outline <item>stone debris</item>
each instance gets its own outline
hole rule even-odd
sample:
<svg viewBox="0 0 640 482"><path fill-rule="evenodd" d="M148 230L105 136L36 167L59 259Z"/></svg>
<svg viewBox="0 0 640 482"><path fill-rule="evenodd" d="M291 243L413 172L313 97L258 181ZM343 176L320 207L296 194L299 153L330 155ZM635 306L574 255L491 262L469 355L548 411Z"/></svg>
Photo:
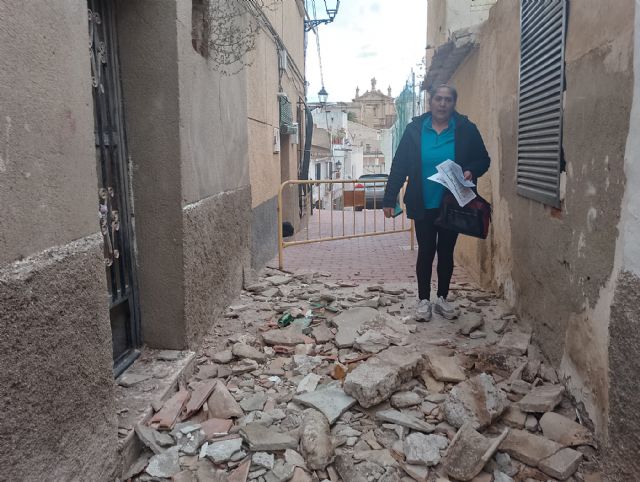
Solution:
<svg viewBox="0 0 640 482"><path fill-rule="evenodd" d="M543 460L554 454L563 448L560 444L538 435L535 435L523 430L511 429L499 448L501 452L505 452L514 458L526 464L536 467Z"/></svg>
<svg viewBox="0 0 640 482"><path fill-rule="evenodd" d="M465 381L467 377L457 363L454 357L439 356L431 354L432 355L428 355L428 366L433 376L437 381L444 382L452 382L456 383Z"/></svg>
<svg viewBox="0 0 640 482"><path fill-rule="evenodd" d="M305 409L301 432L300 449L308 467L314 470L322 470L333 461L334 454L329 423L324 415L315 409Z"/></svg>
<svg viewBox="0 0 640 482"><path fill-rule="evenodd" d="M472 422L467 422L461 427L452 441L447 453L444 463L444 469L448 475L462 481L469 481L474 479L482 470L486 464L497 450L500 444L507 434L506 430L503 435L495 440L491 440L474 430Z"/></svg>
<svg viewBox="0 0 640 482"><path fill-rule="evenodd" d="M522 399L519 401L518 405L521 410L525 412L543 413L545 412L552 411L562 400L564 392L564 387L560 385L542 385L535 388Z"/></svg>
<svg viewBox="0 0 640 482"><path fill-rule="evenodd" d="M594 445L594 437L590 430L574 421L554 412L547 412L542 417L539 422L540 427L545 437L559 443L564 446L570 447L584 445Z"/></svg>
<svg viewBox="0 0 640 482"><path fill-rule="evenodd" d="M149 422L118 428L122 438L133 428L146 450L125 472L135 482L171 479L180 482L383 482L438 481L507 482L511 480L586 480L595 448L593 434L575 421L575 411L555 373L526 333L526 324L509 315L489 295L464 288L454 291L463 314L454 324L416 324L412 318L414 289L331 281L316 272L288 274L268 268L265 276L250 285L224 314L234 322L217 324L206 338L191 380L180 380L179 390L166 400L153 402L155 413ZM143 390L158 373L151 376L127 374L120 377L118 390ZM182 357L182 352L167 352L166 357Z"/></svg>
<svg viewBox="0 0 640 482"><path fill-rule="evenodd" d="M435 431L435 426L430 424L410 415L401 412L396 410L384 410L376 413L375 417L379 420L397 425L421 432L430 433Z"/></svg>
<svg viewBox="0 0 640 482"><path fill-rule="evenodd" d="M570 448L566 448L559 451L553 455L541 461L537 466L546 474L560 480L565 480L575 473L582 459L582 453Z"/></svg>
<svg viewBox="0 0 640 482"><path fill-rule="evenodd" d="M426 435L419 433L413 433L406 438L404 442L404 453L408 464L424 465L428 467L437 465L441 459L441 451L447 448L449 442L447 438L441 435Z"/></svg>
<svg viewBox="0 0 640 482"><path fill-rule="evenodd" d="M299 395L293 398L294 401L306 406L312 407L323 413L331 425L345 412L355 404L356 400L345 393L342 389L335 387L331 387L317 390L306 394Z"/></svg>
<svg viewBox="0 0 640 482"><path fill-rule="evenodd" d="M451 390L444 404L444 411L447 421L455 427L461 427L464 423L471 421L475 429L485 428L495 421L506 409L508 405L506 394L497 386L492 376L483 373L457 385Z"/></svg>
<svg viewBox="0 0 640 482"><path fill-rule="evenodd" d="M519 355L523 355L527 352L529 344L531 339L531 335L529 334L517 332L510 332L505 334L499 344L499 347L509 354Z"/></svg>

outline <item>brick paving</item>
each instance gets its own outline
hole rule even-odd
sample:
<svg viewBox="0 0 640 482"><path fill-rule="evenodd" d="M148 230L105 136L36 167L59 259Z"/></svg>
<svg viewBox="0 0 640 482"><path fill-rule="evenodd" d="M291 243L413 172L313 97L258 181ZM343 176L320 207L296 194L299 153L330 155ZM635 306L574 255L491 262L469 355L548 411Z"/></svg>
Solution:
<svg viewBox="0 0 640 482"><path fill-rule="evenodd" d="M406 232L339 240L323 241L316 243L288 247L284 249L284 270L291 271L306 269L329 273L333 279L376 282L415 282L415 265L417 257L417 242L414 251L410 251L410 234ZM382 231L384 226L384 218L381 210L367 210L355 213L356 225L355 233L363 233L366 219L366 232L374 232L374 216L377 231ZM309 239L316 239L330 235L331 213L327 210L315 210L309 224ZM343 232L341 211L333 211L334 236L340 236ZM354 211L345 211L345 235L353 235ZM470 281L461 268L456 267L453 282L460 283ZM293 237L297 240L307 239L307 230L302 230ZM393 230L393 220L386 220L386 231ZM270 262L269 266L278 267L277 257ZM401 220L396 218L396 229L402 229ZM409 227L409 220L405 220L405 227Z"/></svg>

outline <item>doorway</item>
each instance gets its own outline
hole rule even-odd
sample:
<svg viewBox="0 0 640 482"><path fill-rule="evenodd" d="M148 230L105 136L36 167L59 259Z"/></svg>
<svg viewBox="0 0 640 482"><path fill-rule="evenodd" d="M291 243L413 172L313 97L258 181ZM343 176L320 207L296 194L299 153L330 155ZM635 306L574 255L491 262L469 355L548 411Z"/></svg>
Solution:
<svg viewBox="0 0 640 482"><path fill-rule="evenodd" d="M93 89L96 159L97 161L99 222L104 241L104 258L107 283L113 350L113 370L116 377L130 365L139 356L140 336L139 309L137 302L137 287L135 267L135 246L131 189L119 70L114 5L112 0L88 0L88 11L91 69Z"/></svg>

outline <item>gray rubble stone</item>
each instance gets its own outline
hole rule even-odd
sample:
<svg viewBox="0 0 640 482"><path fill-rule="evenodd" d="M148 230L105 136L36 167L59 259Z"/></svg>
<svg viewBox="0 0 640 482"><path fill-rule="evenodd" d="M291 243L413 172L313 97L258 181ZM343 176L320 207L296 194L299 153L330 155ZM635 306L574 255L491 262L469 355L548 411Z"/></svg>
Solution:
<svg viewBox="0 0 640 482"><path fill-rule="evenodd" d="M579 466L582 459L582 453L570 448L565 448L544 460L543 460L538 464L538 468L548 475L560 480L566 480L575 473Z"/></svg>
<svg viewBox="0 0 640 482"><path fill-rule="evenodd" d="M538 422L535 416L528 414L525 421L525 429L531 432L536 432L538 427Z"/></svg>
<svg viewBox="0 0 640 482"><path fill-rule="evenodd" d="M240 434L247 443L251 451L274 451L290 449L297 449L298 445L298 438L286 433L281 433L276 431L272 428L268 428L258 423L250 423L240 429Z"/></svg>
<svg viewBox="0 0 640 482"><path fill-rule="evenodd" d="M356 464L351 456L344 454L337 456L334 465L336 469L343 481L356 482L368 482L379 479L385 471L382 467L374 463L366 461Z"/></svg>
<svg viewBox="0 0 640 482"><path fill-rule="evenodd" d="M289 327L282 329L275 329L262 333L262 337L265 344L272 346L280 345L285 346L294 346L300 344L305 344L307 337L294 327Z"/></svg>
<svg viewBox="0 0 640 482"><path fill-rule="evenodd" d="M335 336L328 327L324 323L312 328L312 335L318 344L325 344L333 340Z"/></svg>
<svg viewBox="0 0 640 482"><path fill-rule="evenodd" d="M441 457L440 451L446 449L449 443L447 438L441 435L426 435L419 433L413 433L404 440L404 451L407 463L428 466L426 467L434 466L440 463Z"/></svg>
<svg viewBox="0 0 640 482"><path fill-rule="evenodd" d="M375 320L382 315L376 309L368 307L356 307L345 311L335 317L331 321L332 325L336 327L338 331L335 337L335 342L338 348L347 348L352 347L360 329L368 322Z"/></svg>
<svg viewBox="0 0 640 482"><path fill-rule="evenodd" d="M524 463L536 467L538 463L554 454L564 447L559 444L541 436L535 435L523 430L511 429L506 438L500 445L499 450L507 453L512 457Z"/></svg>
<svg viewBox="0 0 640 482"><path fill-rule="evenodd" d="M471 422L467 422L459 430L452 441L443 464L445 470L448 475L462 481L470 481L480 473L486 464L486 459L483 457L491 457L492 453L488 453L490 448L492 448L492 441L474 430ZM497 450L497 445L492 451Z"/></svg>
<svg viewBox="0 0 640 482"><path fill-rule="evenodd" d="M150 379L152 374L138 374L134 373L124 372L116 381L118 385L128 388L133 386L137 384Z"/></svg>
<svg viewBox="0 0 640 482"><path fill-rule="evenodd" d="M207 457L215 463L220 463L229 461L233 455L241 449L242 445L242 439L239 437L217 441L209 442L207 446L203 446L201 453L203 456Z"/></svg>
<svg viewBox="0 0 640 482"><path fill-rule="evenodd" d="M265 452L255 452L252 456L251 461L253 466L264 468L269 470L273 469L275 462L275 458L274 454Z"/></svg>
<svg viewBox="0 0 640 482"><path fill-rule="evenodd" d="M564 392L564 387L560 385L541 385L536 387L522 399L517 404L522 411L527 412L542 413L552 411L562 400Z"/></svg>
<svg viewBox="0 0 640 482"><path fill-rule="evenodd" d="M385 410L377 412L375 416L377 420L379 420L397 425L421 432L430 433L435 430L435 426L407 414L394 410Z"/></svg>
<svg viewBox="0 0 640 482"><path fill-rule="evenodd" d="M557 413L553 412L547 412L542 417L539 422L540 427L545 437L566 446L594 445L594 438L590 430L576 422Z"/></svg>
<svg viewBox="0 0 640 482"><path fill-rule="evenodd" d="M524 428L526 420L527 414L521 411L516 404L511 404L506 410L503 414L501 419L503 423L509 427L514 428L520 429Z"/></svg>
<svg viewBox="0 0 640 482"><path fill-rule="evenodd" d="M390 398L400 386L418 375L423 367L422 357L417 353L408 350L404 347L392 347L367 360L347 375L344 384L345 392L357 399L361 406L367 408L378 404Z"/></svg>
<svg viewBox="0 0 640 482"><path fill-rule="evenodd" d="M243 398L240 402L240 406L245 412L260 411L263 409L268 397L265 393L259 392L249 397Z"/></svg>
<svg viewBox="0 0 640 482"><path fill-rule="evenodd" d="M326 417L320 412L314 409L307 409L304 413L303 421L301 430L300 449L308 467L314 470L323 470L333 461L334 453L330 430L330 426Z"/></svg>
<svg viewBox="0 0 640 482"><path fill-rule="evenodd" d="M410 391L402 391L396 393L392 395L390 401L392 406L398 409L405 408L417 405L421 403L423 399L418 393Z"/></svg>
<svg viewBox="0 0 640 482"><path fill-rule="evenodd" d="M245 358L253 360L257 362L261 363L265 361L267 357L263 352L252 346L242 343L236 343L232 349L232 354L239 358Z"/></svg>
<svg viewBox="0 0 640 482"><path fill-rule="evenodd" d="M322 357L316 356L310 356L303 354L297 354L293 356L294 367L294 372L300 375L306 375L310 373L321 364L323 361Z"/></svg>
<svg viewBox="0 0 640 482"><path fill-rule="evenodd" d="M296 451L291 449L286 449L284 455L285 461L290 465L306 469L306 464L304 459L302 455Z"/></svg>
<svg viewBox="0 0 640 482"><path fill-rule="evenodd" d="M279 459L272 470L264 475L265 482L286 482L290 480L293 476L295 471L295 467L286 463Z"/></svg>
<svg viewBox="0 0 640 482"><path fill-rule="evenodd" d="M225 364L230 363L233 359L233 355L231 350L225 350L211 354L210 359L216 363Z"/></svg>
<svg viewBox="0 0 640 482"><path fill-rule="evenodd" d="M495 469L493 475L493 482L514 482L514 481L511 477L497 469Z"/></svg>
<svg viewBox="0 0 640 482"><path fill-rule="evenodd" d="M153 456L150 460L148 465L145 470L151 477L169 478L181 471L179 460L179 451L178 447L173 447L160 454Z"/></svg>
<svg viewBox="0 0 640 482"><path fill-rule="evenodd" d="M476 313L468 313L461 317L459 324L459 332L464 335L470 335L474 330L478 329L484 325L484 318L482 314Z"/></svg>
<svg viewBox="0 0 640 482"><path fill-rule="evenodd" d="M459 428L466 422L471 421L475 429L480 429L488 426L499 417L506 410L508 403L506 395L496 384L493 378L489 375L483 373L459 384L452 389L443 405L445 415L448 422L452 425Z"/></svg>
<svg viewBox="0 0 640 482"><path fill-rule="evenodd" d="M142 424L137 424L134 429L136 434L141 442L151 450L155 454L160 454L164 452L164 450L158 442L158 437L160 434L157 430Z"/></svg>
<svg viewBox="0 0 640 482"><path fill-rule="evenodd" d="M294 402L316 409L323 413L331 425L345 412L355 404L356 400L348 395L341 389L337 387L330 387L303 394L297 395L293 398Z"/></svg>
<svg viewBox="0 0 640 482"><path fill-rule="evenodd" d="M266 279L267 282L274 286L279 286L287 284L293 279L291 276L285 275L274 275L276 276L271 276L267 278Z"/></svg>
<svg viewBox="0 0 640 482"><path fill-rule="evenodd" d="M429 472L429 468L424 466L409 464L404 464L403 468L408 475L416 482L428 482Z"/></svg>
<svg viewBox="0 0 640 482"><path fill-rule="evenodd" d="M439 381L446 382L452 382L457 383L466 380L466 376L461 368L456 361L454 357L441 356L433 354L429 354L427 357L428 361L427 364L434 378Z"/></svg>
<svg viewBox="0 0 640 482"><path fill-rule="evenodd" d="M379 449L377 450L358 450L354 451L353 455L354 459L359 461L364 460L370 461L375 463L384 467L396 467L398 464L396 460L392 455L390 449Z"/></svg>
<svg viewBox="0 0 640 482"><path fill-rule="evenodd" d="M313 373L309 373L299 382L295 393L306 393L315 391L318 384L322 378L322 377Z"/></svg>
<svg viewBox="0 0 640 482"><path fill-rule="evenodd" d="M532 336L529 334L518 332L510 332L503 335L503 337L498 346L507 353L515 355L525 355L527 351Z"/></svg>
<svg viewBox="0 0 640 482"><path fill-rule="evenodd" d="M354 339L353 347L361 351L367 353L378 353L389 347L391 343L389 339L380 332L373 330L368 330Z"/></svg>

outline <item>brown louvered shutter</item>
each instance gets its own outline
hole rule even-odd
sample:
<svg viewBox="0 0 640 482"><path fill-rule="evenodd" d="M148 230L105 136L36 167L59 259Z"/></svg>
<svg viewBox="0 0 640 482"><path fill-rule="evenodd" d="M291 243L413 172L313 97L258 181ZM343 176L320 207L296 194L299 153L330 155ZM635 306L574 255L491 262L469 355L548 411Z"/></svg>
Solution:
<svg viewBox="0 0 640 482"><path fill-rule="evenodd" d="M522 0L521 15L521 31L518 134L517 194L560 208L560 184L562 133L562 99L564 83L564 51L566 31L567 0Z"/></svg>

